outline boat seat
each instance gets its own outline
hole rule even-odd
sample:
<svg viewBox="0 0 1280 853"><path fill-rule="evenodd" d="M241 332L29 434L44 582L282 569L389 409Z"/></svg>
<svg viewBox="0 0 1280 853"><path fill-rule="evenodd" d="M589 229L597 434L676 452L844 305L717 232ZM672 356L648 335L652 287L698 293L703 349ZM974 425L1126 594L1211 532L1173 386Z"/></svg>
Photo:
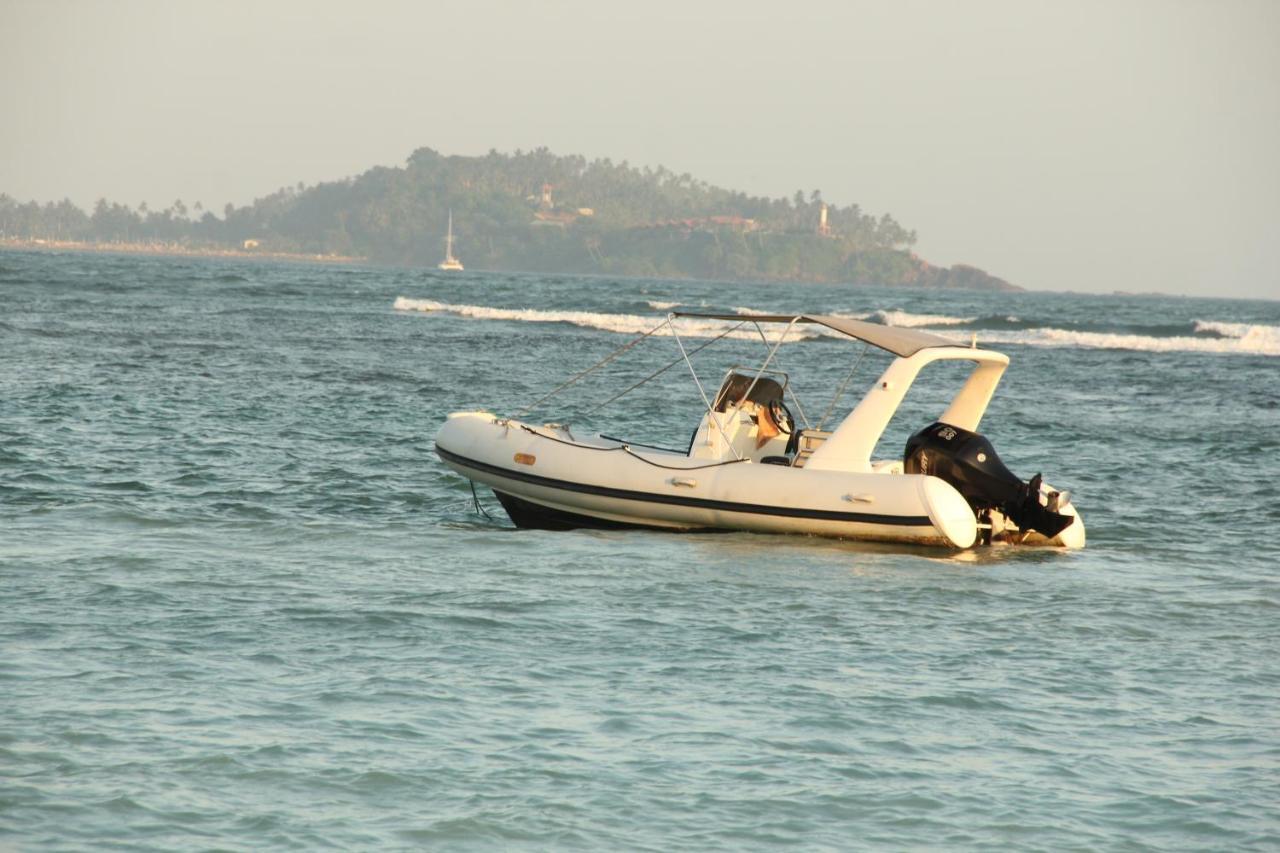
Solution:
<svg viewBox="0 0 1280 853"><path fill-rule="evenodd" d="M713 408L717 412L726 412L730 406L739 404L744 398L761 406L766 406L770 401L783 399L783 387L776 381L768 377L761 376L758 380L753 376L732 372L726 379L717 394Z"/></svg>
<svg viewBox="0 0 1280 853"><path fill-rule="evenodd" d="M832 433L828 431L812 429L799 430L793 438L796 442L796 456L793 467L802 468L808 459Z"/></svg>

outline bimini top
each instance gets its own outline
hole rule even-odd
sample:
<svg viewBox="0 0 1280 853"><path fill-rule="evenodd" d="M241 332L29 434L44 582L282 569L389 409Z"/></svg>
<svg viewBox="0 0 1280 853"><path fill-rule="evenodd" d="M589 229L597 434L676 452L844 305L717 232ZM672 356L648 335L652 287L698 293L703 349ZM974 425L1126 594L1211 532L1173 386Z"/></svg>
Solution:
<svg viewBox="0 0 1280 853"><path fill-rule="evenodd" d="M762 323L785 323L798 322L819 324L887 351L900 357L908 357L926 348L964 346L958 342L932 333L910 328L891 327L855 319L828 315L707 313L675 311L672 316Z"/></svg>

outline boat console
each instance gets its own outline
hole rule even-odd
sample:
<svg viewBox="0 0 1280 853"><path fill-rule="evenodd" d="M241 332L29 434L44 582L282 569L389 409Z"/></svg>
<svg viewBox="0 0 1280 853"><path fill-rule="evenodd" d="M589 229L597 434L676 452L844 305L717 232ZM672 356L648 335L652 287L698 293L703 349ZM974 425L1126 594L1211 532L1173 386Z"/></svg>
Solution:
<svg viewBox="0 0 1280 853"><path fill-rule="evenodd" d="M735 368L729 370L716 396L711 411L704 415L694 436L689 453L692 458L722 460L740 458L777 465L780 458L790 460L796 425L784 402L785 390L788 380L785 373L775 372L780 380Z"/></svg>

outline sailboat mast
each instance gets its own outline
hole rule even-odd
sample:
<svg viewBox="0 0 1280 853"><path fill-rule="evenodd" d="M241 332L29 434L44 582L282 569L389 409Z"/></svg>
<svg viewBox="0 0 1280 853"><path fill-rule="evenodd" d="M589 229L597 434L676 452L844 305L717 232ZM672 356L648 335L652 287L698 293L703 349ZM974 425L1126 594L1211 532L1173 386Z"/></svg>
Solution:
<svg viewBox="0 0 1280 853"><path fill-rule="evenodd" d="M444 270L462 271L463 266L453 254L452 215L452 210L449 209L448 223L446 235L445 258L438 264L438 268Z"/></svg>

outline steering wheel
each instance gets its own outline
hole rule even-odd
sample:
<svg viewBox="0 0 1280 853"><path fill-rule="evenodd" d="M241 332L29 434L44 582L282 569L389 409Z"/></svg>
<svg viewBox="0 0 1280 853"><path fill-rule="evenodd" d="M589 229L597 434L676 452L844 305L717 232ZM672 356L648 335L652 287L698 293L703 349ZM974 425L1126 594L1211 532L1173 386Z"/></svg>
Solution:
<svg viewBox="0 0 1280 853"><path fill-rule="evenodd" d="M771 418L782 434L789 435L793 432L794 426L794 421L791 414L781 399L774 399L769 401L768 406L768 411Z"/></svg>

